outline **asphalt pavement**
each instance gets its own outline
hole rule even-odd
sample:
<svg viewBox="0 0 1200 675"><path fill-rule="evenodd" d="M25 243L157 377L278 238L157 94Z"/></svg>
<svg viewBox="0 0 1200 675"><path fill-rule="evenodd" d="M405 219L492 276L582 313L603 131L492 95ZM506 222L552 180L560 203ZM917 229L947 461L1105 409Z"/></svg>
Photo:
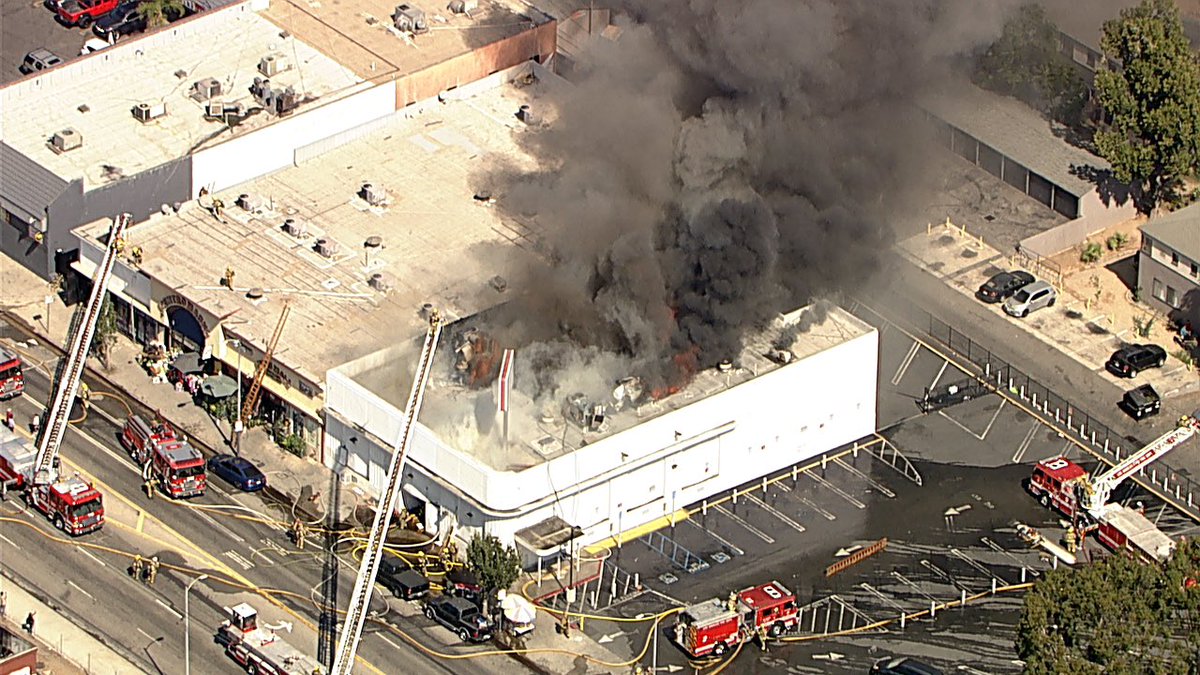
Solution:
<svg viewBox="0 0 1200 675"><path fill-rule="evenodd" d="M95 36L90 29L68 28L55 21L55 14L39 0L6 0L0 9L0 85L25 77L19 71L19 67L26 53L39 48L46 48L60 57L64 62L78 57L85 40Z"/></svg>

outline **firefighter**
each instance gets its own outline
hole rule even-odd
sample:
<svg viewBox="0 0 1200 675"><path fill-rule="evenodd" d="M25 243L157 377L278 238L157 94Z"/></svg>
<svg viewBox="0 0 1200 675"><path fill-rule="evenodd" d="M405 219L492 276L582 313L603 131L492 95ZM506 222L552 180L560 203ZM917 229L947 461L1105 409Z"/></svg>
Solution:
<svg viewBox="0 0 1200 675"><path fill-rule="evenodd" d="M40 427L40 415L36 414L31 417L30 427L32 434L36 437L39 431Z"/></svg>
<svg viewBox="0 0 1200 675"><path fill-rule="evenodd" d="M149 500L154 500L154 495L155 489L154 482L152 478L146 478L144 481L143 487Z"/></svg>
<svg viewBox="0 0 1200 675"><path fill-rule="evenodd" d="M769 638L765 626L759 626L757 630L757 635L761 648L764 653L768 653L768 642Z"/></svg>
<svg viewBox="0 0 1200 675"><path fill-rule="evenodd" d="M131 576L140 581L142 577L143 567L143 560L140 554L135 556L130 568Z"/></svg>
<svg viewBox="0 0 1200 675"><path fill-rule="evenodd" d="M154 584L160 567L160 563L157 554L150 559L150 562L147 568L147 582L152 585Z"/></svg>
<svg viewBox="0 0 1200 675"><path fill-rule="evenodd" d="M295 546L299 549L303 550L307 532L304 524L301 519L296 518L292 526L292 532L291 532Z"/></svg>
<svg viewBox="0 0 1200 675"><path fill-rule="evenodd" d="M1068 552L1072 554L1076 553L1078 547L1077 542L1077 534L1074 528L1069 528L1065 534L1065 545Z"/></svg>
<svg viewBox="0 0 1200 675"><path fill-rule="evenodd" d="M81 382L80 386L79 397L82 406L85 412L87 411L90 405L91 392L86 382Z"/></svg>
<svg viewBox="0 0 1200 675"><path fill-rule="evenodd" d="M15 426L13 410L9 407L6 411L6 424L11 431L15 431Z"/></svg>

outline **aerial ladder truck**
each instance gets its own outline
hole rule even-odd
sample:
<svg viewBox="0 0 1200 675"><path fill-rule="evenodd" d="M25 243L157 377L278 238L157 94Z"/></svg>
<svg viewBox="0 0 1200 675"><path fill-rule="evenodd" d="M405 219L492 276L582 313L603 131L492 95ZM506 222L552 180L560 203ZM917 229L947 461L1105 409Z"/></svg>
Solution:
<svg viewBox="0 0 1200 675"><path fill-rule="evenodd" d="M59 452L101 311L112 270L123 245L122 235L132 220L131 214L120 214L110 227L103 257L93 276L91 290L87 303L76 311L68 336L69 344L65 357L60 362L52 384L52 397L46 412L47 418L34 447L20 439L10 438L0 445L0 483L22 489L29 505L46 516L60 529L72 535L81 535L101 528L104 522L103 497L93 486L78 475L64 478L60 474Z"/></svg>
<svg viewBox="0 0 1200 675"><path fill-rule="evenodd" d="M1109 502L1111 495L1124 481L1140 472L1200 432L1200 421L1195 414L1181 418L1174 428L1132 454L1107 471L1093 476L1075 462L1060 456L1038 462L1028 482L1028 489L1044 506L1054 509L1076 522L1082 521L1082 534L1095 533L1100 541L1112 550L1129 552L1140 558L1162 562L1173 552L1175 543L1137 510Z"/></svg>
<svg viewBox="0 0 1200 675"><path fill-rule="evenodd" d="M434 354L442 329L440 316L434 311L430 317L429 324L398 435L388 474L388 481L379 502L362 560L334 658L331 675L349 675L353 667L387 532L400 486L402 472L409 443L422 405L425 389L431 374Z"/></svg>

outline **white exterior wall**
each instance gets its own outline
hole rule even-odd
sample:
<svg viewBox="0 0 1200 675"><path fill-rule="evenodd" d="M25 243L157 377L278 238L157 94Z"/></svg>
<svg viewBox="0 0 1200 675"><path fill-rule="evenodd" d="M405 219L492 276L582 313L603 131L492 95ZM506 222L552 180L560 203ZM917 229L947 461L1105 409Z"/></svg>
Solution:
<svg viewBox="0 0 1200 675"><path fill-rule="evenodd" d="M395 87L389 83L374 86L364 83L365 90L325 104L313 103L303 105L290 117L192 154L192 198L198 194L201 187L206 187L213 193L295 164L297 151L318 141L332 137L391 114L395 111Z"/></svg>
<svg viewBox="0 0 1200 675"><path fill-rule="evenodd" d="M426 426L416 426L405 472L405 491L457 516L461 537L480 527L511 543L515 531L556 515L585 530L585 545L653 520L676 509L872 434L876 430L877 332L865 334L560 457L519 472L498 471L442 443ZM390 443L398 432L401 412L336 370L327 376L327 408L334 413L327 422L326 457L368 478L375 493L383 489L390 451L374 444L354 426ZM353 426L342 425L339 415Z"/></svg>

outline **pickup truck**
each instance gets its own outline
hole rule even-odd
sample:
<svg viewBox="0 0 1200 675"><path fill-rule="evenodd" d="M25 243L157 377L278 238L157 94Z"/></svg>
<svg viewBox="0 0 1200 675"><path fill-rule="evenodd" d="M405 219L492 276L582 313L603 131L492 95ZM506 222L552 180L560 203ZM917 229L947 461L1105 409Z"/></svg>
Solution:
<svg viewBox="0 0 1200 675"><path fill-rule="evenodd" d="M425 615L455 633L464 641L484 642L492 637L492 623L481 613L480 608L465 598L442 596L426 602L424 610Z"/></svg>
<svg viewBox="0 0 1200 675"><path fill-rule="evenodd" d="M70 27L88 28L97 19L111 12L120 4L119 0L62 0L57 9L57 17L60 23Z"/></svg>

